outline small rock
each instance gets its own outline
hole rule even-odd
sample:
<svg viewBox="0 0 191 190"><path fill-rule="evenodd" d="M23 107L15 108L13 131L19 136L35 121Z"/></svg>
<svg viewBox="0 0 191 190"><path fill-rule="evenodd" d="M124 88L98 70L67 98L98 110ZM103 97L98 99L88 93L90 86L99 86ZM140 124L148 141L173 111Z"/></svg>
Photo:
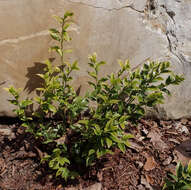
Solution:
<svg viewBox="0 0 191 190"><path fill-rule="evenodd" d="M163 165L165 166L170 164L172 160L172 157L169 156L166 160L163 161Z"/></svg>
<svg viewBox="0 0 191 190"><path fill-rule="evenodd" d="M136 161L136 165L137 164L139 168L142 168L144 164L142 162L138 161Z"/></svg>
<svg viewBox="0 0 191 190"><path fill-rule="evenodd" d="M146 137L148 133L149 133L147 129L144 128L141 130Z"/></svg>
<svg viewBox="0 0 191 190"><path fill-rule="evenodd" d="M145 165L144 164L144 169L147 171L149 171L157 167L157 164L153 157L146 154L146 160L147 158Z"/></svg>
<svg viewBox="0 0 191 190"><path fill-rule="evenodd" d="M12 139L15 138L15 134L14 133L11 129L6 126L2 125L0 125L0 135L3 136L7 136L10 141Z"/></svg>
<svg viewBox="0 0 191 190"><path fill-rule="evenodd" d="M143 175L141 177L141 184L146 185L144 186L150 190L154 190L153 189L147 181Z"/></svg>
<svg viewBox="0 0 191 190"><path fill-rule="evenodd" d="M140 184L140 185L137 186L137 189L140 190L144 190L146 188L144 186Z"/></svg>
<svg viewBox="0 0 191 190"><path fill-rule="evenodd" d="M182 133L189 134L189 131L186 126L185 126L180 123L176 123L175 125L175 129L179 132Z"/></svg>
<svg viewBox="0 0 191 190"><path fill-rule="evenodd" d="M101 190L102 188L102 187L101 183L97 183L95 184L90 186L86 188L83 189L85 190Z"/></svg>

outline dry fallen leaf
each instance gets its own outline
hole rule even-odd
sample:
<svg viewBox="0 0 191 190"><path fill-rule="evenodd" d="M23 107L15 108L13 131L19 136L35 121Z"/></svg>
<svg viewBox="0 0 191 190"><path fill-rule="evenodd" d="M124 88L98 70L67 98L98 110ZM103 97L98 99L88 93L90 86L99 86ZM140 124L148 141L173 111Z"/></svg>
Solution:
<svg viewBox="0 0 191 190"><path fill-rule="evenodd" d="M147 158L145 165L144 166L144 170L149 171L157 167L157 164L154 158L151 156L147 154L146 155L146 160Z"/></svg>
<svg viewBox="0 0 191 190"><path fill-rule="evenodd" d="M148 135L149 138L151 138L151 141L154 147L159 150L162 151L167 148L168 148L167 144L161 139L161 135L159 131L153 130L151 130Z"/></svg>

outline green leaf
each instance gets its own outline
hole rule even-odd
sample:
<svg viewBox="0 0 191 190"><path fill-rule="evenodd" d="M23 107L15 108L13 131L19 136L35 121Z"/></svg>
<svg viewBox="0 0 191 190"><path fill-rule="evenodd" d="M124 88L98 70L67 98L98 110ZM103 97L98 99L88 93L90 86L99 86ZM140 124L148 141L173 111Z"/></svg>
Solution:
<svg viewBox="0 0 191 190"><path fill-rule="evenodd" d="M181 163L179 162L176 167L176 175L178 178L182 175L183 167Z"/></svg>
<svg viewBox="0 0 191 190"><path fill-rule="evenodd" d="M172 174L168 174L173 180L177 182L178 180L177 176L176 176Z"/></svg>
<svg viewBox="0 0 191 190"><path fill-rule="evenodd" d="M94 128L95 129L93 129L95 134L99 136L100 134L101 136L101 130L99 126L100 125L94 124L93 123Z"/></svg>
<svg viewBox="0 0 191 190"><path fill-rule="evenodd" d="M108 148L110 148L111 147L113 143L111 139L107 138L106 139L106 143Z"/></svg>
<svg viewBox="0 0 191 190"><path fill-rule="evenodd" d="M59 46L54 46L49 49L52 51L56 51L61 57L63 54L63 53Z"/></svg>
<svg viewBox="0 0 191 190"><path fill-rule="evenodd" d="M168 95L171 95L171 92L167 89L165 88L160 89Z"/></svg>
<svg viewBox="0 0 191 190"><path fill-rule="evenodd" d="M149 65L148 64L144 64L143 67L146 71L147 70L149 69Z"/></svg>
<svg viewBox="0 0 191 190"><path fill-rule="evenodd" d="M81 124L88 125L89 121L90 120L79 120L78 123Z"/></svg>
<svg viewBox="0 0 191 190"><path fill-rule="evenodd" d="M35 74L38 76L43 79L44 79L44 74Z"/></svg>
<svg viewBox="0 0 191 190"><path fill-rule="evenodd" d="M72 17L74 15L72 14L74 13L70 12L67 11L64 15L64 19L68 17Z"/></svg>
<svg viewBox="0 0 191 190"><path fill-rule="evenodd" d="M52 31L48 31L50 32L50 36L53 37L51 38L57 41L60 41L60 37L59 34L51 32Z"/></svg>
<svg viewBox="0 0 191 190"><path fill-rule="evenodd" d="M103 61L99 61L101 62L97 63L97 67L101 67L99 66L104 65L107 63Z"/></svg>
<svg viewBox="0 0 191 190"><path fill-rule="evenodd" d="M29 126L29 124L27 123L22 123L22 126L28 128Z"/></svg>
<svg viewBox="0 0 191 190"><path fill-rule="evenodd" d="M26 107L34 103L30 100L26 99L26 100L21 101L20 105L25 108Z"/></svg>
<svg viewBox="0 0 191 190"><path fill-rule="evenodd" d="M108 98L108 97L101 94L97 94L97 97L101 98L105 103L107 102Z"/></svg>
<svg viewBox="0 0 191 190"><path fill-rule="evenodd" d="M72 49L66 49L62 51L65 53L72 53Z"/></svg>
<svg viewBox="0 0 191 190"><path fill-rule="evenodd" d="M88 156L90 156L95 153L95 150L94 149L90 149L88 153Z"/></svg>
<svg viewBox="0 0 191 190"><path fill-rule="evenodd" d="M53 28L49 29L49 32L53 34L58 34L60 32L57 30L58 29Z"/></svg>
<svg viewBox="0 0 191 190"><path fill-rule="evenodd" d="M98 149L96 153L98 158L99 158L105 154L106 152L104 150L100 150Z"/></svg>
<svg viewBox="0 0 191 190"><path fill-rule="evenodd" d="M129 60L125 60L125 69L128 70L131 68L130 65L130 64Z"/></svg>
<svg viewBox="0 0 191 190"><path fill-rule="evenodd" d="M88 81L88 83L89 85L94 87L95 89L96 85L97 84L92 83L94 82Z"/></svg>
<svg viewBox="0 0 191 190"><path fill-rule="evenodd" d="M63 39L68 42L68 41L72 40L71 39L68 33L66 32L64 32L63 35Z"/></svg>
<svg viewBox="0 0 191 190"><path fill-rule="evenodd" d="M96 63L97 59L97 54L95 53L93 53L93 55L88 56L89 60L93 63ZM92 67L95 65L93 64L88 64Z"/></svg>
<svg viewBox="0 0 191 190"><path fill-rule="evenodd" d="M114 142L119 143L121 142L120 139L117 138L116 134L112 134L110 137Z"/></svg>
<svg viewBox="0 0 191 190"><path fill-rule="evenodd" d="M18 105L18 101L16 100L8 100L11 104L16 105Z"/></svg>
<svg viewBox="0 0 191 190"><path fill-rule="evenodd" d="M71 68L73 70L79 70L78 63L76 60L72 65Z"/></svg>
<svg viewBox="0 0 191 190"><path fill-rule="evenodd" d="M68 179L69 175L69 170L66 168L62 168L62 175L61 173L62 179L63 177L66 181Z"/></svg>
<svg viewBox="0 0 191 190"><path fill-rule="evenodd" d="M118 63L122 69L124 68L124 64L123 64L122 60L118 60Z"/></svg>
<svg viewBox="0 0 191 190"><path fill-rule="evenodd" d="M165 80L162 78L164 77L156 77L153 81L153 82L157 82Z"/></svg>
<svg viewBox="0 0 191 190"><path fill-rule="evenodd" d="M51 112L56 113L57 111L56 107L50 104L49 103L48 107Z"/></svg>
<svg viewBox="0 0 191 190"><path fill-rule="evenodd" d="M118 143L118 146L120 150L124 153L125 153L126 149L124 144L122 143Z"/></svg>
<svg viewBox="0 0 191 190"><path fill-rule="evenodd" d="M95 79L97 79L97 76L95 72L88 72L89 75Z"/></svg>
<svg viewBox="0 0 191 190"><path fill-rule="evenodd" d="M120 117L119 122L122 123L126 121L128 117L127 115L122 115L124 116Z"/></svg>
<svg viewBox="0 0 191 190"><path fill-rule="evenodd" d="M169 75L166 80L165 84L168 85L172 83L173 81L173 79L171 75Z"/></svg>
<svg viewBox="0 0 191 190"><path fill-rule="evenodd" d="M56 15L53 15L53 18L55 18L57 22L61 23L61 25L63 21L61 17Z"/></svg>
<svg viewBox="0 0 191 190"><path fill-rule="evenodd" d="M116 104L121 100L113 100L115 99L111 100L108 102L111 104Z"/></svg>
<svg viewBox="0 0 191 190"><path fill-rule="evenodd" d="M187 184L185 185L180 189L183 190L191 190L191 184Z"/></svg>
<svg viewBox="0 0 191 190"><path fill-rule="evenodd" d="M65 163L71 164L70 163L70 161L65 157L63 157L62 160L63 165Z"/></svg>
<svg viewBox="0 0 191 190"><path fill-rule="evenodd" d="M191 178L191 159L188 164L188 169L187 167L188 173L190 176Z"/></svg>

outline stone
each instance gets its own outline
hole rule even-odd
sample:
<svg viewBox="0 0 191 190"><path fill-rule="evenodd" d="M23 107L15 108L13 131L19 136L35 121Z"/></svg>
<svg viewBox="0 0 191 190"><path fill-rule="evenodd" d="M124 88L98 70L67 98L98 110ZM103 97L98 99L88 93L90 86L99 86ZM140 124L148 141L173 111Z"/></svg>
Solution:
<svg viewBox="0 0 191 190"><path fill-rule="evenodd" d="M145 189L143 185L142 186L141 184L137 186L137 189L140 190L144 190Z"/></svg>
<svg viewBox="0 0 191 190"><path fill-rule="evenodd" d="M149 183L147 181L143 175L141 177L141 183L143 186L144 184L146 188L150 190L154 190L153 189Z"/></svg>
<svg viewBox="0 0 191 190"><path fill-rule="evenodd" d="M73 40L70 45L66 44L66 48L73 48L73 53L67 56L67 60L79 60L80 71L74 74L74 83L76 89L81 87L82 95L88 87L86 79L87 79L88 62L87 57L94 52L98 52L99 60L106 60L108 63L101 71L101 75L115 72L119 67L116 60L129 58L133 68L138 65L148 58L151 60L166 60L172 62L172 69L177 72L184 75L186 80L179 86L171 88L172 92L172 96L165 99L165 104L157 107L154 113L158 118L171 118L176 119L182 117L189 117L191 114L191 104L190 97L191 87L190 83L191 79L191 36L190 38L191 22L190 16L191 8L191 2L187 0L178 1L170 0L115 0L111 1L105 0L90 0L23 0L17 1L5 0L0 0L0 23L1 27L0 36L0 86L2 87L0 95L0 116L15 116L11 110L15 107L8 103L9 95L2 89L12 84L17 88L22 88L25 90L21 97L31 96L35 95L34 89L39 86L40 80L35 74L42 72L43 66L42 62L46 59L56 55L48 53L48 47L53 43L48 34L48 29L57 26L51 15L58 15L62 16L67 9L74 12L74 22L70 28L70 32Z"/></svg>
<svg viewBox="0 0 191 190"><path fill-rule="evenodd" d="M14 137L15 139L15 135L11 128L7 127L9 126L4 125L0 125L0 137L6 137L10 140L12 140Z"/></svg>
<svg viewBox="0 0 191 190"><path fill-rule="evenodd" d="M170 164L172 160L172 157L170 155L168 158L163 161L163 165L165 165L165 166Z"/></svg>
<svg viewBox="0 0 191 190"><path fill-rule="evenodd" d="M178 132L186 134L189 134L189 132L188 128L184 125L181 124L183 123L177 122L179 123L175 123L175 128Z"/></svg>

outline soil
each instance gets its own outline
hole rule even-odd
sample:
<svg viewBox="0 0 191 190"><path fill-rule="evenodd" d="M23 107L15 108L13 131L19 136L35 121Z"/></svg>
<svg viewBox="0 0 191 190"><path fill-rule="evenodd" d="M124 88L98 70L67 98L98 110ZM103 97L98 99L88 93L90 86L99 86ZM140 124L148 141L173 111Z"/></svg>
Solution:
<svg viewBox="0 0 191 190"><path fill-rule="evenodd" d="M48 168L46 164L41 164L40 159L43 155L43 148L39 146L35 139L22 128L16 121L10 122L1 122L0 129L0 189L3 190L66 190L70 187L74 187L80 190L98 182L102 184L102 190L145 190L149 189L158 190L162 189L167 172L174 172L177 162L181 160L185 165L188 161L190 155L184 156L184 146L180 145L183 142L191 139L191 121L187 119L164 121L159 121L148 119L141 119L136 127L130 123L127 128L127 132L132 133L135 138L131 140L131 145L124 154L117 149L116 149L113 155L107 155L103 157L93 166L87 169L84 172L83 176L78 178L75 180L70 180L66 183L64 180L55 178L52 172Z"/></svg>

